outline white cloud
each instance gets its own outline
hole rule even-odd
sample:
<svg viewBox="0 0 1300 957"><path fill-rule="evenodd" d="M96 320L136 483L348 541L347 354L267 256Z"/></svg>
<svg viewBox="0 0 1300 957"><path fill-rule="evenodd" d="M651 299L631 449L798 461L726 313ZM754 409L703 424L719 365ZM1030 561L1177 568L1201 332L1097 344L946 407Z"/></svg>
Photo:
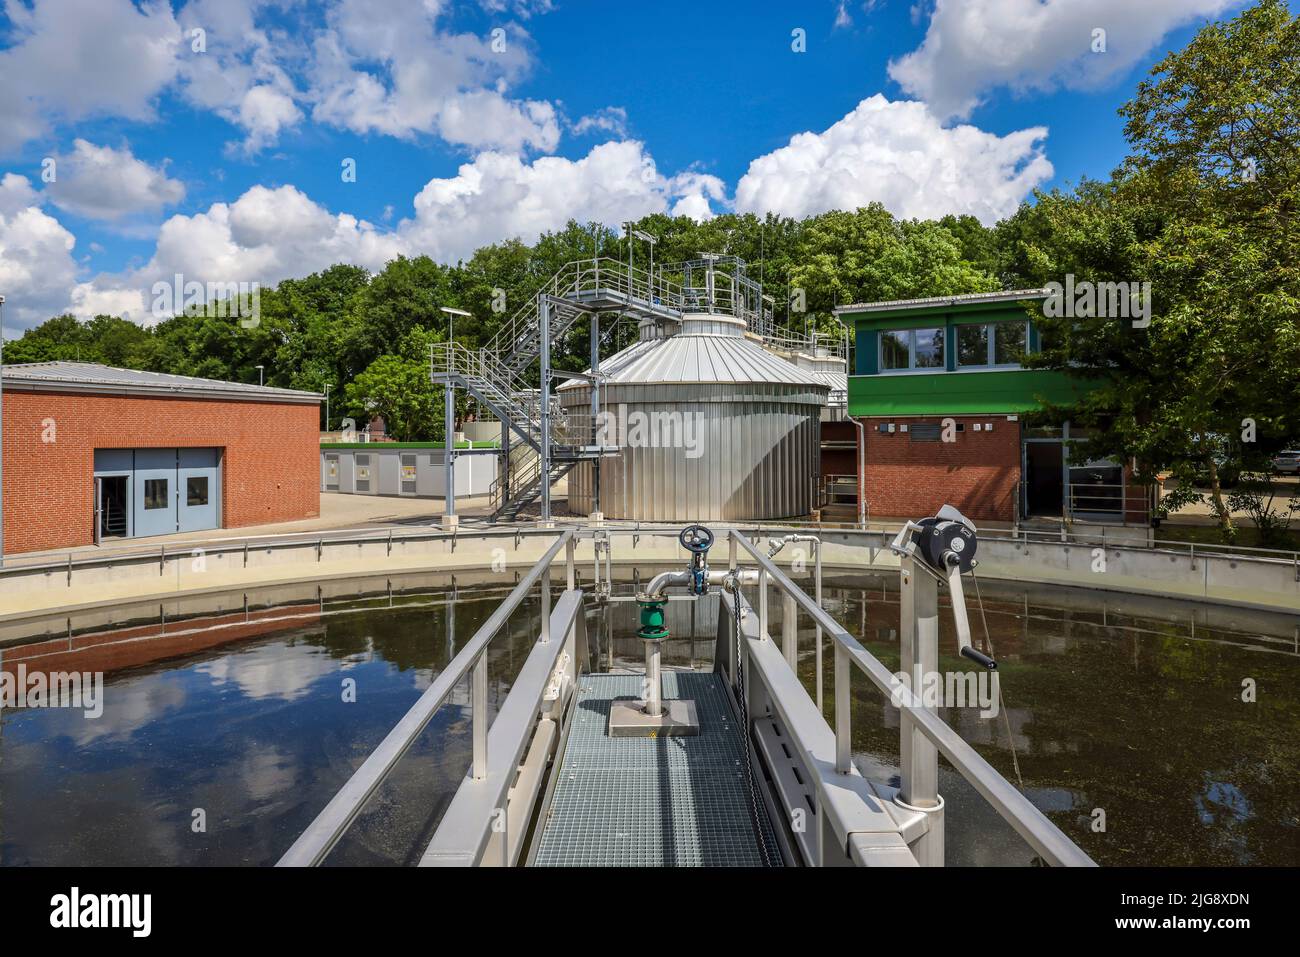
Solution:
<svg viewBox="0 0 1300 957"><path fill-rule="evenodd" d="M982 93L1004 85L1018 92L1050 90L1060 86L1076 89L1095 89L1125 74L1171 30L1239 4L1241 0L1033 0L936 0L926 36L920 48L890 63L889 74L908 93L926 101L941 118L966 117L979 104ZM1094 29L1105 29L1105 52L1093 53Z"/></svg>
<svg viewBox="0 0 1300 957"><path fill-rule="evenodd" d="M579 136L595 131L610 133L618 137L625 137L627 129L627 110L621 107L605 107L592 114L582 117L570 126L571 131L574 135Z"/></svg>
<svg viewBox="0 0 1300 957"><path fill-rule="evenodd" d="M39 205L40 201L37 192L33 189L29 180L24 176L10 172L5 174L0 180L0 216L6 217L11 216L28 207Z"/></svg>
<svg viewBox="0 0 1300 957"><path fill-rule="evenodd" d="M74 142L74 153L55 157L55 180L47 184L45 192L53 203L63 209L88 218L103 220L117 220L136 213L153 212L180 202L185 197L185 188L182 183L167 176L162 168L151 166L135 157L129 148L116 149L98 146L78 137Z"/></svg>
<svg viewBox="0 0 1300 957"><path fill-rule="evenodd" d="M502 27L500 36L450 33L435 28L444 6L439 0L341 0L327 15L328 29L316 38L312 53L310 98L313 102L313 119L360 133L376 132L406 138L421 133L435 133L448 142L477 149L497 148L513 151L529 148L552 152L561 136L555 107L546 102L513 100L505 95L509 85L521 77L531 65L528 36L519 27Z"/></svg>
<svg viewBox="0 0 1300 957"><path fill-rule="evenodd" d="M184 96L194 105L211 110L246 132L243 142L227 144L227 151L250 155L276 143L282 131L296 125L304 116L296 101L301 95L280 59L296 61L305 57L306 45L282 32L272 35L256 25L257 13L273 5L272 0L191 0L179 14L186 41L180 64ZM195 50L195 30L201 30L201 50Z"/></svg>
<svg viewBox="0 0 1300 957"><path fill-rule="evenodd" d="M15 204L22 201L26 183L23 178L8 173L0 183L0 288L6 299L4 320L19 327L33 325L65 310L68 302L68 292L77 279L77 266L72 255L75 239L59 222L34 205L15 209Z"/></svg>
<svg viewBox="0 0 1300 957"><path fill-rule="evenodd" d="M1029 192L1054 172L1038 143L1048 135L1044 127L1035 127L998 136L965 124L945 129L925 104L912 101L893 102L877 94L861 102L856 109L822 133L804 132L793 137L788 145L754 160L737 186L735 204L738 211L802 217L836 209L851 209L877 201L901 218L925 218L969 212L987 225L1011 213Z"/></svg>
<svg viewBox="0 0 1300 957"><path fill-rule="evenodd" d="M601 143L579 160L543 156L528 164L516 156L490 151L461 166L456 176L430 180L415 199L415 216L399 223L398 232L412 249L449 262L469 255L479 246L517 236L530 243L543 231L561 228L570 218L616 226L627 219L668 210L672 199L687 198L684 214L708 213L707 197L721 199L725 192L718 178L691 173L668 180L657 172L654 161L638 141Z"/></svg>
<svg viewBox="0 0 1300 957"><path fill-rule="evenodd" d="M72 292L73 311L84 316L108 309L146 323L158 318L150 314L154 282L172 282L179 273L185 283L257 283L266 288L290 276L301 276L343 261L375 270L407 249L399 238L349 214L333 214L290 185L272 189L256 185L230 204L218 203L201 213L173 216L162 224L153 256L146 265L128 274L105 274L79 284Z"/></svg>
<svg viewBox="0 0 1300 957"><path fill-rule="evenodd" d="M9 47L0 52L0 150L13 149L48 132L54 121L74 121L94 115L112 115L139 121L153 118L153 100L175 77L180 31L167 2L134 4L129 0L41 0L30 8L20 0L6 0L4 11L13 27Z"/></svg>

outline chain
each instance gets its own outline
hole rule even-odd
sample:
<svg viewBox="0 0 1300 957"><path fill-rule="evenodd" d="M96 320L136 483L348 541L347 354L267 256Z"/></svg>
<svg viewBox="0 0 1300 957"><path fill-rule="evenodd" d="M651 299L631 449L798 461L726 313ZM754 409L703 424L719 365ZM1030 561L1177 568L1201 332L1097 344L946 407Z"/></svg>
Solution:
<svg viewBox="0 0 1300 957"><path fill-rule="evenodd" d="M764 866L773 866L760 815L751 756L749 722L747 711L747 695L742 631L741 626L741 596L738 577L734 582L733 598L736 672L735 678L738 690L737 699L740 713L742 740L746 780L749 795L751 820L759 845Z"/></svg>

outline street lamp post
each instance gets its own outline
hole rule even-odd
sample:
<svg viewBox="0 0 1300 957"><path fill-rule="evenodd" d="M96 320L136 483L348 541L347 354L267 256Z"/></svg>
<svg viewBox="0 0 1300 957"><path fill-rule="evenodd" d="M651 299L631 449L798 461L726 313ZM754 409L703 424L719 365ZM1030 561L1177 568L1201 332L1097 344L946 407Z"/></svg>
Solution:
<svg viewBox="0 0 1300 957"><path fill-rule="evenodd" d="M454 390L450 375L454 367L454 316L470 317L471 313L464 310L442 306L439 310L448 316L447 359L447 368L448 376L445 381L444 412L445 505L443 523L444 528L455 529L458 523L455 507L454 476L455 449L454 432L455 409Z"/></svg>
<svg viewBox="0 0 1300 957"><path fill-rule="evenodd" d="M333 383L326 383L324 388L325 390L326 405L325 414L325 432L329 432L330 428L330 423L329 398Z"/></svg>
<svg viewBox="0 0 1300 957"><path fill-rule="evenodd" d="M264 386L264 365L259 364L255 366L259 373L259 386Z"/></svg>

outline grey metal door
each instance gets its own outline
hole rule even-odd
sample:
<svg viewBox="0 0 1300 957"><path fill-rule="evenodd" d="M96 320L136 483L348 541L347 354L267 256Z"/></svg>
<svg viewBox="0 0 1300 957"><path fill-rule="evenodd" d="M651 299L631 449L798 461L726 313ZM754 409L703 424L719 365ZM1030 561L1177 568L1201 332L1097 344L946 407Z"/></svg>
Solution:
<svg viewBox="0 0 1300 957"><path fill-rule="evenodd" d="M185 532L219 528L218 505L220 494L217 450L212 448L183 448L178 450L177 465L178 509L178 530Z"/></svg>
<svg viewBox="0 0 1300 957"><path fill-rule="evenodd" d="M177 449L135 449L134 491L134 523L133 534L138 537L176 533L178 529L178 498L176 486L177 470Z"/></svg>

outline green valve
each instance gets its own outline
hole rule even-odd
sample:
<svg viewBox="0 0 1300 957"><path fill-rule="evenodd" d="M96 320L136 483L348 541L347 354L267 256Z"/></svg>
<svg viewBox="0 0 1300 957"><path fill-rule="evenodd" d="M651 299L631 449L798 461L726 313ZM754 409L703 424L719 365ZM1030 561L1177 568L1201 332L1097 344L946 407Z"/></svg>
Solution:
<svg viewBox="0 0 1300 957"><path fill-rule="evenodd" d="M637 599L641 609L640 614L640 620L641 626L637 634L640 639L650 641L660 641L669 637L669 630L666 625L664 608L666 603L666 599Z"/></svg>

